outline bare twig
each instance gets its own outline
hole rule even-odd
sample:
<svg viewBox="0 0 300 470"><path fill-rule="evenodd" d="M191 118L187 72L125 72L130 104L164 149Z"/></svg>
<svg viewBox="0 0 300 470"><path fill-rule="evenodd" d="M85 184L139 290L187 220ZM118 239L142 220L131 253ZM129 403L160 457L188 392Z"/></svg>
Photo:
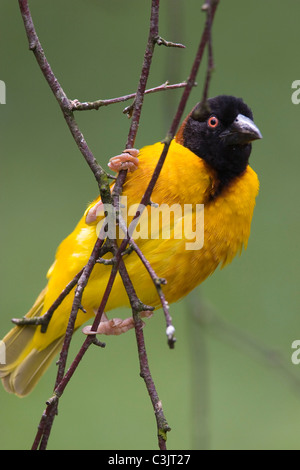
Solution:
<svg viewBox="0 0 300 470"><path fill-rule="evenodd" d="M157 290L161 303L164 313L166 321L166 332L169 346L172 350L177 339L174 337L175 329L172 323L172 319L169 310L169 306L164 295L163 291L161 286L166 284L167 282L165 279L159 278L153 269L151 265L137 245L134 240L130 239L130 244L141 260L148 272Z"/></svg>
<svg viewBox="0 0 300 470"><path fill-rule="evenodd" d="M127 101L136 98L136 93L131 94L125 95L120 97L109 99L101 99L91 102L80 102L76 100L71 101L72 109L74 111L81 111L90 110L94 109L97 110L101 107L119 103ZM152 94L157 92L170 90L182 88L186 86L186 82L183 82L175 84L171 84L170 85L168 81L156 87L145 90L145 95ZM125 107L124 113L128 112L126 111Z"/></svg>
<svg viewBox="0 0 300 470"><path fill-rule="evenodd" d="M209 27L208 46L208 63L207 70L204 87L203 91L202 100L203 106L206 103L208 96L209 85L211 80L211 76L214 69L213 53L212 46L212 16L211 1L209 0L206 4L205 10L207 11L207 23Z"/></svg>
<svg viewBox="0 0 300 470"><path fill-rule="evenodd" d="M51 306L46 313L39 317L28 318L24 317L20 319L12 318L12 322L18 326L33 325L37 326L41 324L41 333L45 333L53 314L65 298L70 293L77 283L83 272L83 268L68 284L56 300Z"/></svg>
<svg viewBox="0 0 300 470"><path fill-rule="evenodd" d="M108 203L111 202L108 180L108 175L97 162L75 120L72 111L72 103L68 98L53 72L44 52L36 32L28 4L28 0L18 0L20 9L28 39L29 45L29 49L32 50L41 70L59 105L73 137L79 149L94 175L99 187L99 190L103 201Z"/></svg>
<svg viewBox="0 0 300 470"><path fill-rule="evenodd" d="M101 198L104 203L113 203L116 209L117 203L117 198L121 193L127 171L121 171L117 177L112 196L108 184L108 175L97 162L86 142L74 118L73 112L76 108L76 104L68 99L61 86L58 82L47 60L35 30L28 5L28 0L18 0L27 35L30 49L34 52L37 61L50 87L60 106L66 121L76 143L94 175L98 185ZM60 355L59 366L54 394L47 402L47 407L42 417L34 443L33 448L46 448L53 421L57 411L58 401L89 345L96 342L93 335L87 337L66 374L65 371L66 360L78 310L82 308L81 301L83 292L93 268L100 256L104 237L100 237L97 241L87 264L83 269L78 279L71 281L77 283L73 304L62 350ZM114 262L106 289L91 329L96 332L100 322L118 270L120 271L132 308L139 354L141 374L145 381L154 409L158 427L158 440L160 449L165 449L166 433L169 429L150 373L141 323L139 316L139 311L147 306L142 305L135 293L122 258L124 252L129 241L128 237L122 241L119 248L113 240L111 246L114 256ZM131 224L136 225L144 207L151 203L151 195L165 160L172 138L174 137L196 77L206 43L209 39L212 22L219 1L214 1L211 7L195 60L176 114L165 140L164 148L146 191L135 216ZM148 40L138 87L132 111L132 120L125 148L133 147L139 124L140 116L155 45L159 43L169 46L181 47L181 45L163 40L158 36L159 0L152 0L150 26ZM156 280L156 284L159 289L164 282ZM145 265L146 260L141 257ZM97 344L103 346L98 340ZM154 276L154 272L148 271Z"/></svg>
<svg viewBox="0 0 300 470"><path fill-rule="evenodd" d="M38 435L41 431L40 450L45 450L46 448L53 421L57 413L58 403L58 399L61 395L58 389L58 386L61 382L64 376L66 365L67 357L71 340L73 333L78 311L81 305L81 301L83 293L88 281L93 268L99 255L101 247L104 239L98 238L88 262L83 270L78 282L75 292L74 299L67 327L65 336L58 363L58 369L55 388L53 398L47 401L47 408L44 413L38 431ZM48 417L44 421L44 415ZM31 450L36 450L33 446ZM35 443L39 442L36 438Z"/></svg>
<svg viewBox="0 0 300 470"><path fill-rule="evenodd" d="M151 179L129 228L129 233L133 233L135 227L146 205L151 204L151 195L165 160L171 141L174 137L183 114L189 95L194 84L203 55L206 44L210 36L211 27L216 10L219 2L215 0L213 5L209 11L210 16L207 18L205 27L197 52L187 84L180 102L178 108L177 112L165 140L164 148L157 165L154 171ZM139 329L136 324L136 332L139 349L139 355L144 346L144 342L143 331ZM122 242L120 246L119 251L116 256L124 251L129 240L127 236ZM148 43L148 46L146 52L144 65L151 62L148 55L151 48ZM128 145L131 146L132 142L129 138L133 136L129 132ZM151 389L149 389L149 385L145 380L148 391L151 397ZM156 21L158 21L158 9L156 13ZM134 126L131 126L131 132L133 133ZM149 36L149 42L151 42L151 33ZM118 175L122 178L122 172ZM134 313L134 318L136 322L136 316ZM158 29L153 26L153 30ZM117 191L116 195L119 195Z"/></svg>
<svg viewBox="0 0 300 470"><path fill-rule="evenodd" d="M107 176L95 159L86 142L73 116L71 104L59 83L54 75L45 55L35 30L27 0L19 0L19 4L27 35L30 49L32 50L43 73L60 106L70 130L80 150L94 174L98 184L101 197L103 202L111 202L111 198ZM78 362L73 361L73 368L69 368L69 372L64 378L66 359L78 310L81 305L82 294L94 265L100 254L100 248L103 241L98 239L88 263L78 281L71 313L60 358L55 390L53 398L48 401L47 408L43 414L33 448L45 449L47 444L54 418L57 412L58 400L66 385L77 366ZM128 137L127 146L132 146L137 132L141 109L155 42L153 38L158 34L158 14L159 0L153 0L151 14L149 39L138 89L135 99L133 118ZM100 323L102 314L114 281L115 275L111 277L94 322L95 326ZM127 173L121 171L114 187L121 189ZM88 337L80 351L86 350L93 341L93 337ZM118 268L113 266L112 273L116 273ZM80 360L79 354L76 360Z"/></svg>
<svg viewBox="0 0 300 470"><path fill-rule="evenodd" d="M163 38L159 36L158 35L155 39L157 45L163 45L167 47L184 48L186 47L184 45L180 43L176 43L169 41L168 41Z"/></svg>
<svg viewBox="0 0 300 470"><path fill-rule="evenodd" d="M140 303L124 264L123 259L121 259L119 271L125 287L130 299L134 318L136 338L138 350L140 367L140 376L144 379L152 404L156 418L159 448L162 450L166 450L167 433L170 429L164 414L161 401L160 400L150 371L143 332L143 324L139 315L141 308L139 304Z"/></svg>
<svg viewBox="0 0 300 470"><path fill-rule="evenodd" d="M131 223L130 229L130 233L133 233L134 227L137 225L138 219L141 215L145 207L151 203L151 195L159 176L167 154L170 144L176 133L191 91L195 83L196 78L203 55L207 41L208 41L214 16L218 5L218 1L215 1L213 6L210 11L210 20L207 19L205 27L196 55L189 77L176 113L168 133L164 141L164 148L154 171L151 179L141 201L141 202Z"/></svg>

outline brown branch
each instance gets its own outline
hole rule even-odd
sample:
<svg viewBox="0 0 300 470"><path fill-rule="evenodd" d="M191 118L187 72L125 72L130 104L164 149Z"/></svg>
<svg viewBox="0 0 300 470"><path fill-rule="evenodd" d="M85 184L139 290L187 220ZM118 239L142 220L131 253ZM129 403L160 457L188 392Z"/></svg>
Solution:
<svg viewBox="0 0 300 470"><path fill-rule="evenodd" d="M56 300L47 311L42 316L38 317L28 318L24 317L20 319L14 318L13 317L12 322L18 326L32 325L36 326L41 325L41 333L45 333L52 317L55 311L66 297L72 290L78 282L83 272L84 267L68 284L63 290L59 296Z"/></svg>
<svg viewBox="0 0 300 470"><path fill-rule="evenodd" d="M123 102L136 98L137 93L133 93L119 97L110 99L98 100L90 102L81 102L77 100L71 101L72 109L74 111L97 110L101 107L106 106ZM156 87L145 90L145 95L152 94L157 92L170 90L182 88L186 86L186 82L183 82L175 84L171 84L167 81L161 85ZM125 107L124 113L128 113L127 112Z"/></svg>
<svg viewBox="0 0 300 470"><path fill-rule="evenodd" d="M96 160L88 146L73 116L71 103L55 76L48 61L47 60L35 29L28 4L28 0L19 0L19 5L25 28L30 48L33 52L41 70L47 82L59 104L72 135L78 147L94 175L97 182L102 200L107 203L111 202L110 188L108 182L108 175L101 167ZM84 269L78 282L68 326L59 362L59 366L56 383L58 383L64 374L69 346L71 339L78 310L81 308L81 299L84 288L88 281L92 269L96 260L99 256L99 245L104 243L98 239L93 252L87 265ZM52 407L44 412L34 444L36 447L40 442L40 449L46 448L47 443L54 417L57 411L57 404L55 401L54 412Z"/></svg>
<svg viewBox="0 0 300 470"><path fill-rule="evenodd" d="M169 347L173 349L177 338L174 337L175 329L172 323L172 319L169 310L169 306L164 295L163 291L161 286L167 284L166 279L160 278L155 272L150 263L140 249L133 239L130 235L129 231L121 215L122 214L118 214L119 226L123 231L128 240L129 244L129 248L120 254L123 256L126 254L131 254L132 251L135 251L138 256L148 272L150 277L154 284L160 299L162 308L165 316L166 322L166 332L168 340ZM113 260L108 260L115 264L117 259L114 256ZM104 262L107 260L103 260Z"/></svg>
<svg viewBox="0 0 300 470"><path fill-rule="evenodd" d="M164 414L161 401L160 400L150 371L146 349L143 331L143 323L139 315L140 311L144 309L144 306L141 306L132 283L126 269L122 258L121 257L119 271L124 285L130 299L135 325L135 330L140 366L140 376L144 379L152 404L156 419L157 427L158 442L160 450L166 450L167 433L170 429Z"/></svg>
<svg viewBox="0 0 300 470"><path fill-rule="evenodd" d="M142 68L137 91L135 101L131 125L129 131L127 141L126 148L133 148L139 124L139 123L147 82L149 76L157 35L158 37L159 17L159 8L160 0L152 0L151 9L150 26L147 44Z"/></svg>
<svg viewBox="0 0 300 470"><path fill-rule="evenodd" d="M134 240L130 239L130 245L138 255L148 272L155 286L161 302L166 321L166 331L169 347L173 350L176 340L175 336L174 338L175 329L173 325L171 315L170 315L168 302L167 302L165 297L161 286L166 284L167 282L165 279L159 278L153 269L151 265L137 245Z"/></svg>
<svg viewBox="0 0 300 470"><path fill-rule="evenodd" d="M203 55L207 41L209 40L212 24L219 0L214 0L213 6L211 8L209 18L207 18L204 30L188 80L174 118L168 133L164 141L164 148L157 164L138 208L129 228L129 232L132 234L145 207L151 203L151 195L159 176L166 157L171 142L175 135L182 117L188 99L191 91L194 85Z"/></svg>
<svg viewBox="0 0 300 470"><path fill-rule="evenodd" d="M57 387L61 382L64 376L69 348L74 329L77 316L81 303L83 292L88 282L89 278L100 252L101 247L104 239L98 238L88 262L83 271L78 281L77 287L75 291L74 299L69 319L63 344L58 362L58 367L54 395L47 403L47 408L43 414L42 421L39 427L38 434L42 433L40 439L35 438L35 444L40 443L39 450L45 450L48 442L48 440L54 419L57 413L58 403L58 399L61 395L57 389ZM33 446L31 450L36 450ZM45 420L44 416L48 418Z"/></svg>
<svg viewBox="0 0 300 470"><path fill-rule="evenodd" d="M155 39L157 45L163 45L167 47L184 48L186 47L184 45L180 43L176 43L169 41L168 41L163 38L159 36L158 35Z"/></svg>
<svg viewBox="0 0 300 470"><path fill-rule="evenodd" d="M112 202L106 174L99 165L88 147L72 113L72 105L54 75L45 55L35 30L27 0L19 0L19 4L27 35L30 49L34 52L37 61L46 79L58 102L75 141L94 174L97 181L103 202ZM82 292L89 278L92 268L99 257L100 251L97 240L94 250L82 275L78 282L68 326L59 362L59 368L54 395L48 402L48 406L42 417L34 445L36 449L39 444L41 450L46 447L54 417L57 411L58 399L68 381L66 376L64 383L62 379L68 351L78 310L81 305ZM144 95L154 49L155 41L158 31L158 17L159 0L152 0L149 38L146 51L138 89L135 99L135 104L132 121L126 146L133 146L138 127ZM114 281L115 276L111 276L106 290L94 322L100 323L102 313ZM114 187L121 189L126 177L126 172L120 172ZM87 338L85 346L89 346L94 339ZM117 273L117 269L112 269L113 273ZM74 371L77 365L74 361Z"/></svg>
<svg viewBox="0 0 300 470"><path fill-rule="evenodd" d="M35 29L28 4L28 0L18 0L20 9L24 24L29 44L29 48L34 54L40 68L61 109L64 117L71 133L79 149L94 175L99 187L99 190L104 202L111 203L108 179L108 175L97 162L75 120L72 111L72 102L69 100L62 87L55 76L43 50Z"/></svg>
<svg viewBox="0 0 300 470"><path fill-rule="evenodd" d="M133 233L135 227L146 205L150 204L150 198L166 157L171 141L174 137L178 127L184 111L186 103L188 99L196 78L203 55L205 47L210 35L210 32L214 16L219 2L215 1L210 11L210 19L207 18L204 30L196 55L186 87L178 107L178 109L167 136L165 140L165 145L163 151L139 206L135 215L129 227L129 233ZM116 198L120 193L122 187L125 171L120 171L113 193L114 204L116 204ZM128 237L123 240L116 255L116 262L114 268L118 268L122 258L122 254L126 248L129 240ZM136 332L140 359L145 358L141 353L144 347L144 342L143 331L136 326ZM150 64L149 53L151 38L150 34L146 51L144 65L146 63ZM130 145L134 139L134 129L138 129L136 125L132 125L129 134L128 141ZM98 311L91 331L97 331L99 320L98 316L102 312ZM145 381L148 391L151 397L151 390L147 381ZM112 276L116 276L116 270L114 275L112 272L109 282L113 283ZM135 323L136 321L136 315L134 314ZM158 444L161 446L161 439ZM118 190L115 189L118 185ZM137 113L138 117L141 115Z"/></svg>
<svg viewBox="0 0 300 470"><path fill-rule="evenodd" d="M211 77L212 73L214 69L213 53L212 44L212 19L213 19L212 15L211 0L206 3L203 7L204 10L207 11L207 24L209 29L208 44L208 62L206 75L204 87L203 91L202 100L203 106L207 102L209 86L210 85Z"/></svg>
<svg viewBox="0 0 300 470"><path fill-rule="evenodd" d="M108 176L97 162L87 144L73 116L74 103L69 100L55 77L47 60L36 33L28 6L28 0L18 0L27 35L30 49L34 52L37 61L45 77L60 106L66 121L76 143L93 173L97 182L103 203L113 203L115 207L117 198L121 193L127 171L121 171L116 180L111 198L108 182ZM89 260L77 282L77 286L64 342L59 361L59 368L53 397L48 400L46 409L42 417L34 443L33 448L46 448L54 418L57 412L58 401L79 363L89 346L93 343L103 346L103 344L95 340L94 336L88 336L66 374L65 371L66 360L78 310L82 307L81 302L82 294L94 266L101 253L102 239L98 239ZM159 399L150 373L141 323L138 313L144 307L137 298L123 261L122 256L130 239L125 238L118 249L113 242L111 247L115 255L115 262L112 267L111 274L102 300L92 326L92 331L96 331L119 269L132 307L140 362L141 374L145 381L154 409L158 425L158 439L160 448L165 450L166 433L169 429L163 414ZM176 114L165 140L165 146L147 189L141 202L142 207L150 203L150 198L164 162L172 139L174 137L196 77L203 54L204 48L209 38L211 26L218 1L215 1L211 7L210 20L207 21L189 79L186 84L185 89ZM133 108L132 120L127 141L126 148L133 147L139 124L140 116L155 45L158 40L159 0L152 0L150 26L149 35L141 74ZM136 224L142 212L139 208L131 224Z"/></svg>
<svg viewBox="0 0 300 470"><path fill-rule="evenodd" d="M82 132L81 132L72 112L71 102L67 97L62 87L55 76L43 50L35 29L28 4L28 0L19 0L19 5L25 28L29 44L29 49L32 50L40 68L47 82L59 104L66 122L77 145L94 175L98 185L101 198L104 203L111 203L111 197L107 174L98 163L88 146ZM93 252L87 265L78 282L73 305L77 315L78 310L82 305L76 300L76 296L81 289L82 277L91 272L90 267L94 263ZM66 362L61 360L59 376L63 376L62 370ZM99 240L97 240L94 250L97 250ZM89 275L84 280L83 284L86 285ZM67 337L67 344L72 339ZM98 252L96 259L100 256ZM52 307L54 311L57 306Z"/></svg>

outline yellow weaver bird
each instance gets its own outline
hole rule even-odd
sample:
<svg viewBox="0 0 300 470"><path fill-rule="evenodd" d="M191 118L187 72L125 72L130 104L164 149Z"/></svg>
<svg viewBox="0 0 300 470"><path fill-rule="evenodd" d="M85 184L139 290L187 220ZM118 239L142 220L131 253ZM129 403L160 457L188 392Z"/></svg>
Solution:
<svg viewBox="0 0 300 470"><path fill-rule="evenodd" d="M159 205L204 205L204 245L198 249L187 249L188 238L184 233L181 238L175 236L176 227L192 216L189 214L173 215L169 238L153 237L136 239L137 243L159 277L166 279L167 283L163 288L166 299L170 304L183 297L214 272L218 265L224 266L247 245L252 217L259 186L257 175L248 164L251 148L251 142L262 137L253 120L252 112L242 100L231 96L222 95L208 100L208 108L199 112L199 104L188 115L171 144L162 170L151 197L152 201ZM6 390L19 396L24 396L31 391L61 347L73 301L72 291L55 311L44 334L39 326L16 326L3 338L6 348L6 364L0 366L0 376ZM30 318L44 315L66 286L86 264L96 241L100 223L104 216L100 214L102 204L99 198L90 205L74 230L59 246L54 263L48 272L48 284L25 317ZM114 170L125 168L129 170L123 189L129 207L140 202L163 149L163 143L156 143L136 151L132 149L112 159L109 165ZM86 312L79 310L75 325L76 329L96 314L111 271L110 265L96 264L83 295L82 304ZM125 264L138 296L144 304L159 308L160 300L148 273L135 252L124 257ZM118 273L105 311L129 305L128 297ZM105 316L98 333L111 334L120 334L133 326L133 320L108 320ZM159 222L158 235L162 232L165 220ZM198 229L193 219L192 230Z"/></svg>

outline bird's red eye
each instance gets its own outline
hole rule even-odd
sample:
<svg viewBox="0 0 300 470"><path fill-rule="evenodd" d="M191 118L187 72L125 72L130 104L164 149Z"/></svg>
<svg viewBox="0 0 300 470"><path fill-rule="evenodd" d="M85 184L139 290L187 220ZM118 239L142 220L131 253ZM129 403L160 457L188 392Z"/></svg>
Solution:
<svg viewBox="0 0 300 470"><path fill-rule="evenodd" d="M211 128L216 128L218 126L219 122L218 118L215 116L211 116L208 120L208 126Z"/></svg>

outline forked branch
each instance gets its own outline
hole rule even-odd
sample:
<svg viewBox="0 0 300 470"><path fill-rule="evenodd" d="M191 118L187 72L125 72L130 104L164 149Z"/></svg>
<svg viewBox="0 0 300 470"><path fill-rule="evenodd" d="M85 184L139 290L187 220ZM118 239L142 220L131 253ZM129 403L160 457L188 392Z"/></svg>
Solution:
<svg viewBox="0 0 300 470"><path fill-rule="evenodd" d="M118 210L117 201L126 178L126 171L120 171L115 182L113 194L111 193L108 181L109 176L98 163L86 142L74 117L74 111L92 109L133 98L134 102L128 111L132 118L125 148L133 148L137 133L145 94L184 86L184 91L174 118L164 142L164 148L150 181L131 224L136 225L145 206L151 203L151 195L164 163L170 144L176 133L192 88L195 84L196 77L207 42L209 42L210 67L212 62L211 31L214 16L219 0L210 0L205 2L207 18L202 36L187 83L172 85L165 84L150 90L146 90L155 45L164 45L168 47L184 47L180 44L168 42L159 36L159 10L160 0L152 0L149 34L137 91L135 94L111 100L99 100L88 103L80 103L76 100L70 100L56 78L45 55L34 26L27 0L18 0L30 48L33 52L44 76L60 106L65 120L78 147L94 175L97 182L102 201ZM81 306L81 298L95 264L100 257L105 244L114 256L114 262L106 289L92 326L91 331L96 332L118 272L120 273L132 307L140 364L140 372L145 382L153 407L156 418L159 449L166 449L166 433L170 429L164 416L160 401L150 372L139 311L144 307L137 297L123 260L123 255L130 240L129 236L125 237L119 247L115 240L105 240L105 234L101 232L87 264L65 289L46 315L51 316L61 301L76 286L73 304L65 337L59 360L58 372L53 396L49 399L38 428L32 449L45 449L57 410L59 400L83 356L92 343L104 346L91 335L87 336L81 348L67 372L65 372L68 352L77 314ZM166 302L162 290L163 280L159 280L142 253L137 246L133 246L159 291L168 326L172 326ZM205 101L210 80L210 68L209 68L203 96ZM174 344L173 330L169 329L169 345ZM133 233L131 225L127 233Z"/></svg>

